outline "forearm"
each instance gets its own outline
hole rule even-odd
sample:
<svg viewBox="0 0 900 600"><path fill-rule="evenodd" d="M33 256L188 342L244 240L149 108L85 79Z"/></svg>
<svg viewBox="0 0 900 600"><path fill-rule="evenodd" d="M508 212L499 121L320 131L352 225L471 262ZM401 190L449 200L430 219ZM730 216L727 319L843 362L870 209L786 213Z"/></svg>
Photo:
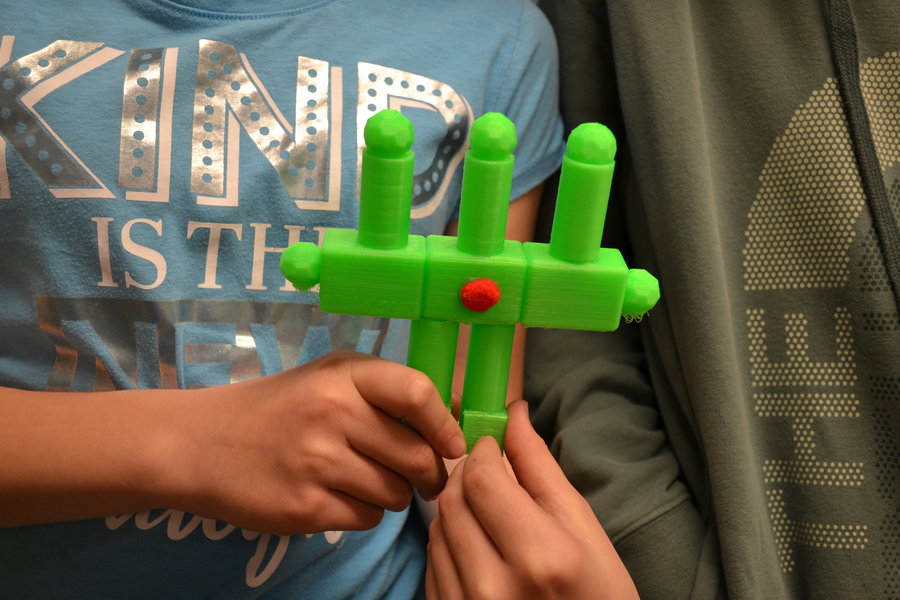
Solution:
<svg viewBox="0 0 900 600"><path fill-rule="evenodd" d="M121 391L89 394L32 392L0 388L0 527L87 518L157 508L177 509L256 531L285 535L375 527L386 510L399 511L408 504L414 487L430 497L439 494L447 477L440 458L457 458L466 449L462 433L428 378L412 369L360 353L337 351L300 366L269 376L213 388L193 390Z"/></svg>
<svg viewBox="0 0 900 600"><path fill-rule="evenodd" d="M152 390L81 393L34 392L0 387L0 527L97 517L169 505L177 495L176 470L180 468L175 446L185 419L179 418L179 407L185 405L184 396L195 393L176 390Z"/></svg>

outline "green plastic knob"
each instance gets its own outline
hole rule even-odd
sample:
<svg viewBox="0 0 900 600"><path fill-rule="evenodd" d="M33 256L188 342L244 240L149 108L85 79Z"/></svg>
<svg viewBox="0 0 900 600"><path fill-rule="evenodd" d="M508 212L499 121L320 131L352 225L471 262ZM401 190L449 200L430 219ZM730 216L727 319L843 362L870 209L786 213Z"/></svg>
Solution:
<svg viewBox="0 0 900 600"><path fill-rule="evenodd" d="M584 123L574 129L567 140L567 155L571 158L580 162L598 165L608 163L614 160L617 148L615 137L609 129L600 123Z"/></svg>
<svg viewBox="0 0 900 600"><path fill-rule="evenodd" d="M487 113L475 121L470 133L470 142L472 154L476 157L484 160L493 161L504 160L512 153L516 146L517 142L516 128L513 122L505 116L499 113Z"/></svg>
<svg viewBox="0 0 900 600"><path fill-rule="evenodd" d="M280 262L280 267L283 274L298 290L306 291L319 283L321 268L321 250L317 245L307 242L299 242L290 246L283 251Z"/></svg>
<svg viewBox="0 0 900 600"><path fill-rule="evenodd" d="M360 186L359 243L367 248L378 249L403 249L408 243L414 162L414 156L411 150L414 139L413 124L398 111L387 109L376 114L368 120L364 130L366 145L363 151Z"/></svg>
<svg viewBox="0 0 900 600"><path fill-rule="evenodd" d="M366 148L376 156L383 158L404 158L413 145L414 139L414 130L411 122L397 110L383 110L376 114L368 120L364 128L364 136Z"/></svg>
<svg viewBox="0 0 900 600"><path fill-rule="evenodd" d="M622 312L623 316L628 320L640 319L646 313L656 304L660 297L659 281L645 269L629 269L628 274Z"/></svg>

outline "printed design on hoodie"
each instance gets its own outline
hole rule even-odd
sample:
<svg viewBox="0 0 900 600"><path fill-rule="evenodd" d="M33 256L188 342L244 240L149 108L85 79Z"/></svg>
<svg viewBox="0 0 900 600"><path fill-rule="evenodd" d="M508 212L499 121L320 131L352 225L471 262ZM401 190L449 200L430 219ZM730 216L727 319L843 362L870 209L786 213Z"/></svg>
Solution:
<svg viewBox="0 0 900 600"><path fill-rule="evenodd" d="M882 557L891 590L897 591L896 543L899 520L898 513L875 518L865 509L867 496L878 493L883 499L900 498L900 454L897 442L888 438L900 388L900 368L857 342L856 332L865 331L865 337L898 335L900 322L866 203L836 80L830 78L796 109L782 134L774 142L759 175L759 190L749 212L743 251L744 282L752 305L746 309L750 379L760 428L780 453L761 457L761 472L772 528L772 539L784 572L801 571L828 552L875 552ZM860 65L860 83L878 156L896 215L900 216L898 165L900 157L900 52L867 59ZM848 440L874 440L876 460L862 461L859 447ZM846 304L822 306L821 289L833 290L826 297L847 298ZM861 378L859 364L869 365L867 371L885 373L879 378ZM795 520L792 513L822 516L816 520ZM864 308L854 315L847 306Z"/></svg>

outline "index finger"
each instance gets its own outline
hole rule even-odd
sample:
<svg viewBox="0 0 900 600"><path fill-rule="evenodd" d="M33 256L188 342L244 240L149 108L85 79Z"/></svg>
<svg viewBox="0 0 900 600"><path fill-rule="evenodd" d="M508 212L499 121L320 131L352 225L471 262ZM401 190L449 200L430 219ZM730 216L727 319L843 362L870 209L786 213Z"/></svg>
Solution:
<svg viewBox="0 0 900 600"><path fill-rule="evenodd" d="M462 456L466 449L465 439L459 426L445 405L433 383L424 373L402 365L373 357L365 357L350 362L351 379L361 396L368 402L393 417L404 420L413 428L443 457L453 459Z"/></svg>
<svg viewBox="0 0 900 600"><path fill-rule="evenodd" d="M544 512L508 471L497 442L489 436L480 439L475 445L463 466L463 490L468 504L482 526L505 558L511 561L526 548L542 547L552 536L553 526Z"/></svg>

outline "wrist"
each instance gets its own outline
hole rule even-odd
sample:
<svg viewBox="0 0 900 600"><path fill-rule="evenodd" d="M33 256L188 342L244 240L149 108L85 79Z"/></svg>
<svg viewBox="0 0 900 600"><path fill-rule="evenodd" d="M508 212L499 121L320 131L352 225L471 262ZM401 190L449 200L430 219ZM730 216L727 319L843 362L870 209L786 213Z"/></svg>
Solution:
<svg viewBox="0 0 900 600"><path fill-rule="evenodd" d="M128 484L136 496L150 503L146 508L168 508L195 512L197 506L203 504L203 465L198 448L203 445L200 439L204 430L203 421L208 420L211 415L209 407L211 391L206 389L192 390L153 390L140 399L146 404L141 412L146 420L142 423L135 423L139 430L134 433L140 435L141 443L137 444L135 459L128 469L129 476Z"/></svg>

